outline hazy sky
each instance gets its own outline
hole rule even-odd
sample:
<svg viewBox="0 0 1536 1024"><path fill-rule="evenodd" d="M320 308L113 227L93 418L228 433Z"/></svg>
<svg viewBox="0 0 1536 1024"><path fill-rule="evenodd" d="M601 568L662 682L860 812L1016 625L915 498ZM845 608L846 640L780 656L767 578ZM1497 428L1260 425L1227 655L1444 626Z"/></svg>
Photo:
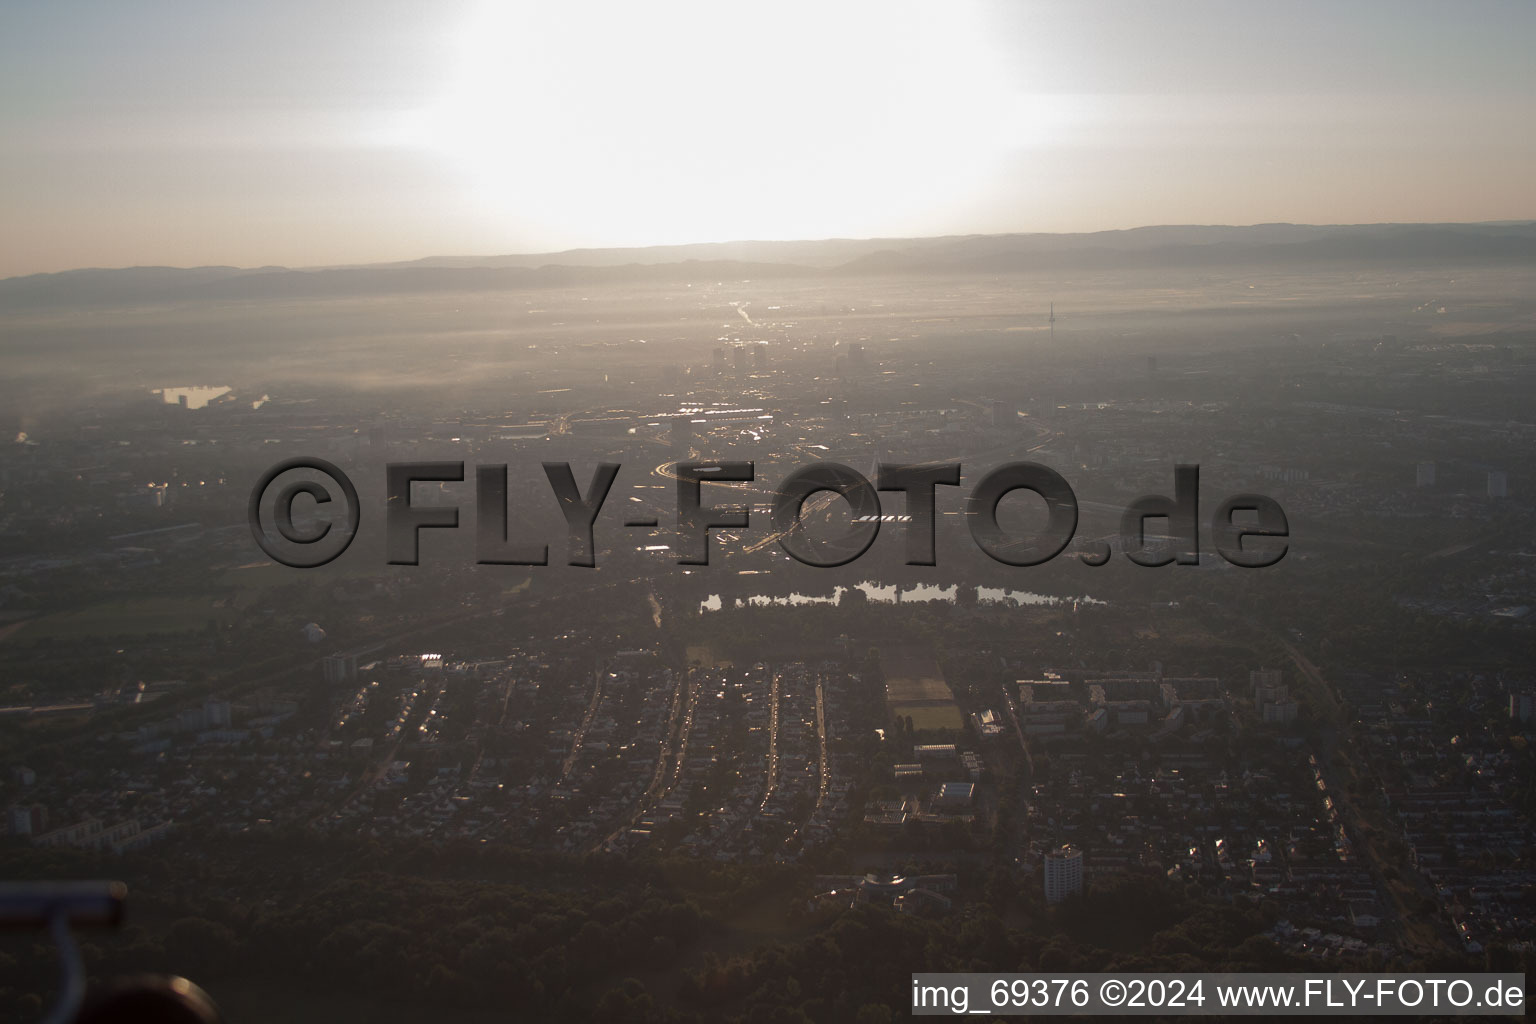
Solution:
<svg viewBox="0 0 1536 1024"><path fill-rule="evenodd" d="M308 265L709 240L1107 229L1169 223L1464 221L1536 218L1536 3L1287 2L1131 3L776 0L618 3L241 2L13 0L0 5L0 276L85 266L164 264Z"/></svg>

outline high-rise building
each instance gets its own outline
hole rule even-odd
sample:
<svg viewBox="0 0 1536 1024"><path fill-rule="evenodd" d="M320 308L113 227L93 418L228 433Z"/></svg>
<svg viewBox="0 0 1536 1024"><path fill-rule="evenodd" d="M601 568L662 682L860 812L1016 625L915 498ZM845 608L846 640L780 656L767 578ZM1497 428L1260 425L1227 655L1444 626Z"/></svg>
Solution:
<svg viewBox="0 0 1536 1024"><path fill-rule="evenodd" d="M1081 893L1083 888L1083 855L1081 850L1074 845L1068 844L1046 853L1044 861L1044 888L1047 902L1052 904L1061 902L1070 896Z"/></svg>
<svg viewBox="0 0 1536 1024"><path fill-rule="evenodd" d="M1262 720L1266 723L1275 724L1288 724L1297 721L1299 714L1299 705L1295 702L1288 699L1282 699L1265 703L1261 709Z"/></svg>
<svg viewBox="0 0 1536 1024"><path fill-rule="evenodd" d="M1288 724L1296 721L1299 716L1299 705L1290 698L1280 670L1261 669L1250 672L1250 681L1254 691L1254 703L1262 721L1274 724Z"/></svg>
<svg viewBox="0 0 1536 1024"><path fill-rule="evenodd" d="M203 715L205 727L212 729L222 729L229 728L232 723L231 707L230 702L211 698L204 703Z"/></svg>
<svg viewBox="0 0 1536 1024"><path fill-rule="evenodd" d="M1254 690L1254 704L1260 708L1267 703L1285 700L1288 695L1286 687L1283 682L1283 676L1281 670L1259 669L1250 672L1250 682Z"/></svg>
<svg viewBox="0 0 1536 1024"><path fill-rule="evenodd" d="M356 654L344 653L328 655L322 661L323 676L325 683L344 683L357 680L358 660Z"/></svg>

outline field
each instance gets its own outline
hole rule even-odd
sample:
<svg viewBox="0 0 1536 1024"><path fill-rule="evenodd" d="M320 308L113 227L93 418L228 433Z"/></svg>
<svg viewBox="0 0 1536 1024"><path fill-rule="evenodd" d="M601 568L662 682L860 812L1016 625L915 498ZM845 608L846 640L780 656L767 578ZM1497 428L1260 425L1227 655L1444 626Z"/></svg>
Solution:
<svg viewBox="0 0 1536 1024"><path fill-rule="evenodd" d="M922 647L897 645L881 648L880 663L885 680L888 703L895 704L953 701L953 695L930 649Z"/></svg>
<svg viewBox="0 0 1536 1024"><path fill-rule="evenodd" d="M691 666L696 663L703 668L731 668L731 661L719 659L708 644L688 644L686 648L686 659Z"/></svg>
<svg viewBox="0 0 1536 1024"><path fill-rule="evenodd" d="M895 645L880 649L880 662L885 680L887 707L890 715L911 718L914 730L964 730L964 718L930 648L918 646Z"/></svg>
<svg viewBox="0 0 1536 1024"><path fill-rule="evenodd" d="M33 639L49 637L108 636L183 632L203 629L221 613L208 598L169 597L149 597L140 599L96 605L76 611L51 614L24 623L16 632L17 639Z"/></svg>

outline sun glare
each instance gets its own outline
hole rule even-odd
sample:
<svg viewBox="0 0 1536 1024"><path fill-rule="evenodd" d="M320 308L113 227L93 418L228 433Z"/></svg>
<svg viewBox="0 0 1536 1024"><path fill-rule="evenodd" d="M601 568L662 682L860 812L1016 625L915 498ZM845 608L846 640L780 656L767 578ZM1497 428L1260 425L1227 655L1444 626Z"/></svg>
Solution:
<svg viewBox="0 0 1536 1024"><path fill-rule="evenodd" d="M471 192L483 216L504 221L509 230L549 232L587 244L626 245L738 238L812 237L876 232L900 209L915 233L948 202L997 168L1021 108L980 10L964 5L690 3L592 4L575 17L569 4L486 5L468 18L459 39L452 83L434 103L412 112L396 133L397 140L435 153Z"/></svg>

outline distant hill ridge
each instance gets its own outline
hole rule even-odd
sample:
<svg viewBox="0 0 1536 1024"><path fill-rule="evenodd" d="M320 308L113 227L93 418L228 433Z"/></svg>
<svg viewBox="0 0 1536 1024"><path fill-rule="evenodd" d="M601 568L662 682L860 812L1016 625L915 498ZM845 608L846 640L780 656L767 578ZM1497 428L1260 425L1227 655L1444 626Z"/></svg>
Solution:
<svg viewBox="0 0 1536 1024"><path fill-rule="evenodd" d="M233 267L86 269L0 280L0 311L169 302L263 300L701 280L705 279L959 273L1007 273L1048 270L1108 270L1205 266L1410 263L1431 265L1536 264L1536 221L1469 224L1162 226L1077 234L1007 234L898 239L833 239L814 241L747 241L478 257L434 257L403 263L293 269Z"/></svg>

